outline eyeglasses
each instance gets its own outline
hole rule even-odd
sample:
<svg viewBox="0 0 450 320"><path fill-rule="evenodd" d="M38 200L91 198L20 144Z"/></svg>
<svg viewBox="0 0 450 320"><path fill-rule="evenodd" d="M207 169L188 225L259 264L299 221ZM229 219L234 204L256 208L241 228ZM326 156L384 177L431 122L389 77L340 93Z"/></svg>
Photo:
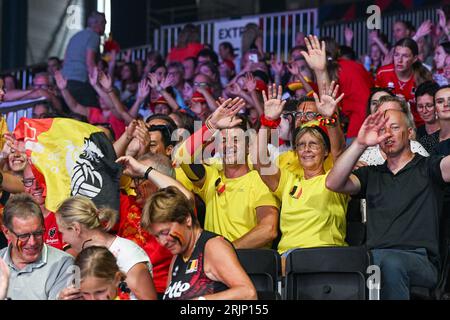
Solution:
<svg viewBox="0 0 450 320"><path fill-rule="evenodd" d="M193 85L199 87L206 87L210 85L206 82L194 82Z"/></svg>
<svg viewBox="0 0 450 320"><path fill-rule="evenodd" d="M429 110L433 110L434 108L434 104L429 104L421 105L417 104L417 108L418 110L421 109L427 108L425 109Z"/></svg>
<svg viewBox="0 0 450 320"><path fill-rule="evenodd" d="M34 178L30 178L28 179L24 179L22 180L24 187L31 187L34 183L36 179Z"/></svg>
<svg viewBox="0 0 450 320"><path fill-rule="evenodd" d="M8 230L13 234L21 241L23 242L27 242L30 238L32 236L33 236L35 240L42 240L43 236L45 232L45 229L43 229L30 233L18 234L13 231L14 230Z"/></svg>
<svg viewBox="0 0 450 320"><path fill-rule="evenodd" d="M318 151L320 149L320 145L318 143L314 142L307 143L301 142L303 143L297 143L296 145L296 149L299 149L297 150L302 151L308 148L314 151Z"/></svg>
<svg viewBox="0 0 450 320"><path fill-rule="evenodd" d="M311 111L306 112L298 111L287 111L289 112L284 112L283 115L286 116L290 115L296 118L305 118L310 121L315 119L321 114L314 112L309 112Z"/></svg>

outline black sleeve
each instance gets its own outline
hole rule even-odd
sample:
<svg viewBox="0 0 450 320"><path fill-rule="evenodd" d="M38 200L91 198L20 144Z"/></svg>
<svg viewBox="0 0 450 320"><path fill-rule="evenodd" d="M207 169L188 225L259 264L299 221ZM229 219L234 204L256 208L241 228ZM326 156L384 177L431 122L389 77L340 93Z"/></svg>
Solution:
<svg viewBox="0 0 450 320"><path fill-rule="evenodd" d="M369 180L369 172L370 168L369 166L365 166L358 169L352 172L358 179L360 182L361 188L359 193L354 195L352 195L352 197L360 199L362 199L366 198L367 184Z"/></svg>
<svg viewBox="0 0 450 320"><path fill-rule="evenodd" d="M426 159L428 168L428 173L433 182L438 185L444 187L448 187L450 184L444 181L441 170L440 165L441 161L445 158L442 156L431 156Z"/></svg>

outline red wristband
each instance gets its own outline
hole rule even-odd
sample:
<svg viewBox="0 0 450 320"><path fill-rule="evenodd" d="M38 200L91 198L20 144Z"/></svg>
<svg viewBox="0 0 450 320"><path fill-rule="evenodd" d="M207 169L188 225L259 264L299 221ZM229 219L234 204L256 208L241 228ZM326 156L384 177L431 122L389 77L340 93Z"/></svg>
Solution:
<svg viewBox="0 0 450 320"><path fill-rule="evenodd" d="M274 129L275 129L279 126L281 122L281 118L279 118L276 120L270 120L266 118L264 114L260 117L261 126L262 125L269 128Z"/></svg>

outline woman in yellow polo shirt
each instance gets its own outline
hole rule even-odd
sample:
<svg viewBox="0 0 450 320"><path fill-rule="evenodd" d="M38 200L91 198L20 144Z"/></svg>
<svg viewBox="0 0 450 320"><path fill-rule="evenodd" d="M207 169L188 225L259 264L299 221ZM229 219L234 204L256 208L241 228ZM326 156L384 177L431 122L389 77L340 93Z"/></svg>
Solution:
<svg viewBox="0 0 450 320"><path fill-rule="evenodd" d="M319 99L315 94L315 102L324 119L321 126L307 124L296 129L293 136L293 140L299 163L304 171L303 176L299 176L286 169L262 164L258 156L256 168L262 179L278 199L282 201L280 217L280 227L282 234L278 247L278 251L283 254L292 249L299 248L330 246L345 246L346 224L346 212L349 196L333 192L326 188L325 183L327 173L324 167L324 162L331 149L330 139L324 129L323 124L336 130L336 122L333 117L337 105L344 95L336 98L338 87L332 83L330 88L326 88ZM268 91L268 97L264 96L264 112L269 124L277 119L281 113L284 103L281 99L281 86L277 89L275 85ZM262 127L258 136L259 151L266 149L265 131L268 127Z"/></svg>

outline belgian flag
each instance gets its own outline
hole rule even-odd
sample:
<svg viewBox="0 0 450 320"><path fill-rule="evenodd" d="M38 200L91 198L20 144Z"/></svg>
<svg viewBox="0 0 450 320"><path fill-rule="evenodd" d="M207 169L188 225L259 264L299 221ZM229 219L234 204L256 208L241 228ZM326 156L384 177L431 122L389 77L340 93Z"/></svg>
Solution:
<svg viewBox="0 0 450 320"><path fill-rule="evenodd" d="M119 209L119 182L121 174L121 166L115 163L116 155L112 144L101 129L86 123L71 119L60 118L48 119L32 119L22 118L17 125L14 133L16 140L24 140L27 155L31 161L36 178L44 188L45 204L47 209L54 212L62 201L73 195L81 195L90 198L99 207L107 207L117 210Z"/></svg>

